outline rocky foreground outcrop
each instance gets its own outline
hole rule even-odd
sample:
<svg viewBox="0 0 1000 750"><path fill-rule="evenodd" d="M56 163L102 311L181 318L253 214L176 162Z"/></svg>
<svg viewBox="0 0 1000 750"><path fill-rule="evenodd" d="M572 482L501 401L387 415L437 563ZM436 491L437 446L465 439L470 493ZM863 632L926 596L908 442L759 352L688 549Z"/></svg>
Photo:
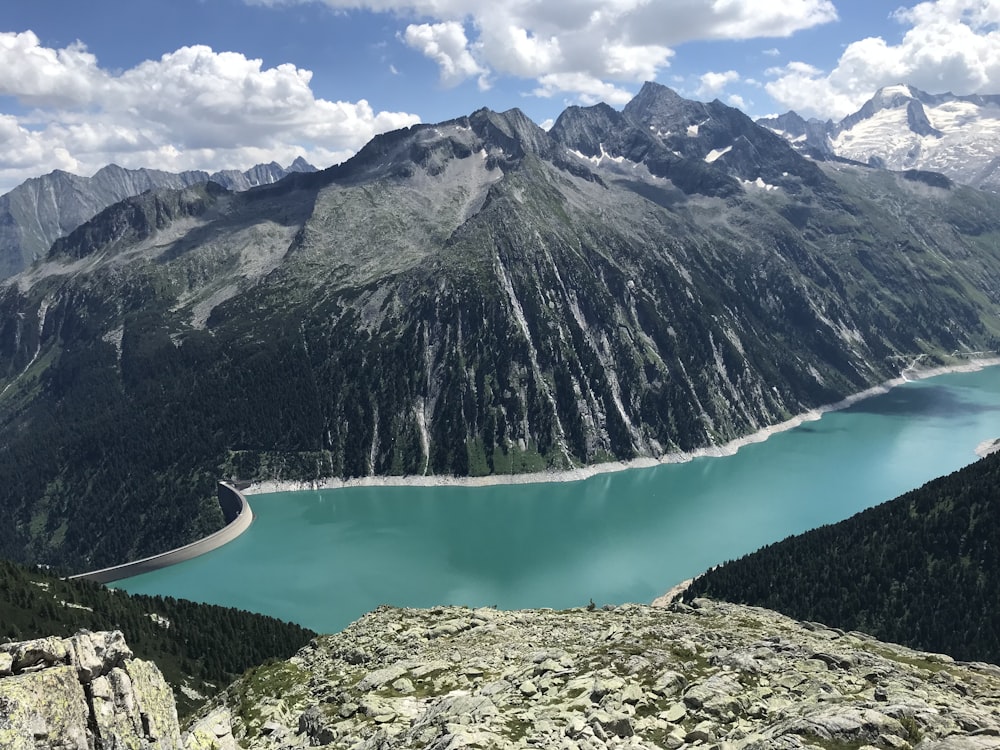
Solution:
<svg viewBox="0 0 1000 750"><path fill-rule="evenodd" d="M957 662L946 656L918 652L853 633L796 621L764 609L698 600L693 608L678 604L668 609L632 605L593 611L503 611L449 607L426 610L379 608L337 635L318 638L291 659L253 669L220 697L233 712L235 737L246 748L330 747L363 750L489 748L714 748L718 750L902 748L977 750L1000 747L1000 667Z"/></svg>
<svg viewBox="0 0 1000 750"><path fill-rule="evenodd" d="M154 663L134 658L120 631L92 633L83 631L67 639L54 637L0 645L0 749L11 750L236 750L225 710L208 713L182 742L173 693Z"/></svg>
<svg viewBox="0 0 1000 750"><path fill-rule="evenodd" d="M698 600L693 607L677 604L664 608L630 605L609 609L511 612L447 607L425 610L378 608L339 634L316 639L290 660L256 667L225 691L182 738L170 689L155 665L133 658L120 633L93 633L0 645L0 748L6 750L220 750L322 747L361 750L492 748L547 748L601 750L605 748L701 748L716 750L869 749L1000 750L1000 667L982 663L963 663L816 624L799 622L764 609Z"/></svg>

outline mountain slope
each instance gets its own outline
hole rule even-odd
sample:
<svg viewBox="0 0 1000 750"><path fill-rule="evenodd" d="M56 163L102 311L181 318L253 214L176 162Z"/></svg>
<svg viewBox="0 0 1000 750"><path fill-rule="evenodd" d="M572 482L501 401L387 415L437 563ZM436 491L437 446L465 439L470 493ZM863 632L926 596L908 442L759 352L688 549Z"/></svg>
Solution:
<svg viewBox="0 0 1000 750"><path fill-rule="evenodd" d="M1000 455L993 455L900 497L838 523L795 536L707 572L693 583L685 597L706 595L773 608L797 618L817 620L848 630L859 630L921 649L946 651L960 658L1000 662L1000 553L995 529L1000 528Z"/></svg>
<svg viewBox="0 0 1000 750"><path fill-rule="evenodd" d="M856 112L837 123L806 122L792 111L778 118L768 118L757 122L788 138L805 153L818 158L834 156L897 171L912 169L939 172L958 182L997 192L1000 188L1000 96L929 94L906 84L882 88Z"/></svg>
<svg viewBox="0 0 1000 750"><path fill-rule="evenodd" d="M1000 203L980 191L942 187L845 166L820 167L730 107L685 102L665 88L650 84L622 114L603 106L568 111L548 134L517 111L490 112L381 135L345 164L237 195L212 185L145 194L114 206L54 245L47 260L8 282L0 294L0 478L11 490L1 509L11 520L0 554L95 568L186 541L221 522L210 496L219 473L243 478L504 473L566 467L720 444L890 378L912 359L943 362L956 353L996 349L1000 269ZM95 536L95 518L121 519Z"/></svg>
<svg viewBox="0 0 1000 750"><path fill-rule="evenodd" d="M212 174L198 170L176 173L147 169L128 170L113 164L103 168L89 178L58 170L42 177L30 179L0 197L0 279L14 275L44 256L55 240L66 235L109 205L151 189L162 188L178 189L211 180L233 190L241 191L257 185L271 184L293 172L310 172L316 169L300 158L286 169L275 163L257 165L244 172L229 170Z"/></svg>

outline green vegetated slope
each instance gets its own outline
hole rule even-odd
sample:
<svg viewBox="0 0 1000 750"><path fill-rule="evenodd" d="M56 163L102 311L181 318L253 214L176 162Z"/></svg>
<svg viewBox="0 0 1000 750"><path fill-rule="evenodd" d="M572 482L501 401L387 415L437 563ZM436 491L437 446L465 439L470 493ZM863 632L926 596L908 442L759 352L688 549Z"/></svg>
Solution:
<svg viewBox="0 0 1000 750"><path fill-rule="evenodd" d="M276 658L288 658L316 634L292 623L245 611L158 596L132 595L85 581L69 581L35 570L0 560L0 639L14 641L51 636L69 636L79 630L122 630L129 645L138 657L156 662L174 689L180 710L187 713L201 701L197 696L211 697L247 669Z"/></svg>
<svg viewBox="0 0 1000 750"><path fill-rule="evenodd" d="M846 166L820 166L796 154L786 142L725 105L690 102L651 84L621 113L608 107L570 108L548 134L517 111L491 112L381 135L343 165L237 195L212 185L145 194L111 207L53 246L48 258L0 287L0 512L8 521L0 555L91 569L166 549L220 525L213 482L221 476L307 479L375 474L483 474L544 470L718 444L890 378L919 355L928 363L954 361L950 355L997 348L1000 199L977 191Z"/></svg>
<svg viewBox="0 0 1000 750"><path fill-rule="evenodd" d="M696 579L684 598L704 595L771 608L801 619L817 621L844 629L864 631L884 640L902 643L920 649L948 653L956 658L1000 663L1000 481L1000 455L993 455L893 500L864 511L844 521L789 538L710 571Z"/></svg>

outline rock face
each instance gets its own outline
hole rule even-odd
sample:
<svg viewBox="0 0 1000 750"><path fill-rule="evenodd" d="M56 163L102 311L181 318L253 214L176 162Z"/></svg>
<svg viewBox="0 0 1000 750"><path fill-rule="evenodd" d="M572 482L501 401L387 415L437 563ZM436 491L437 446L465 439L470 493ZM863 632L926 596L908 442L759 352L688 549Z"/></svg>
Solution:
<svg viewBox="0 0 1000 750"><path fill-rule="evenodd" d="M760 750L775 748L1000 748L1000 668L983 664L959 664L946 656L917 652L865 636L801 622L761 609L696 599L695 606L675 605L670 609L631 605L605 610L507 612L446 607L429 610L380 608L337 635L319 638L290 660L252 670L218 699L233 710L236 738L247 748L349 747L358 749L427 748L671 748L694 747Z"/></svg>
<svg viewBox="0 0 1000 750"><path fill-rule="evenodd" d="M6 750L182 750L229 750L235 746L224 710L208 715L193 730L186 744L182 743L173 695L158 668L152 663L134 658L120 631L93 633L85 631L64 639L54 637L0 645L0 746Z"/></svg>

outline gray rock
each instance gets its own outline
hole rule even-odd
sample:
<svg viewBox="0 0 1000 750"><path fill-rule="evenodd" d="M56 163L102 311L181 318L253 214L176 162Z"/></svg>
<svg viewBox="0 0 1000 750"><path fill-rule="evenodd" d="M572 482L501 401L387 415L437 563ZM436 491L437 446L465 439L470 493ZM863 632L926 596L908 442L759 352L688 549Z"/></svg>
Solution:
<svg viewBox="0 0 1000 750"><path fill-rule="evenodd" d="M673 703L661 716L667 721L671 723L677 723L683 720L687 713L686 706L682 703Z"/></svg>
<svg viewBox="0 0 1000 750"><path fill-rule="evenodd" d="M682 690L686 687L687 681L683 674L672 670L669 670L659 675L652 686L652 691L658 695L666 697L678 694Z"/></svg>
<svg viewBox="0 0 1000 750"><path fill-rule="evenodd" d="M212 711L207 715L194 723L184 738L184 750L240 750L232 733L232 718L229 710L221 707Z"/></svg>
<svg viewBox="0 0 1000 750"><path fill-rule="evenodd" d="M139 748L143 750L179 750L181 746L180 731L172 692L154 664L133 658L120 633L81 633L69 639L49 638L4 645L4 652L11 656L11 669L21 673L0 678L0 746L6 750L35 750L42 747L57 750Z"/></svg>
<svg viewBox="0 0 1000 750"><path fill-rule="evenodd" d="M370 691L379 688L388 683L393 682L406 674L408 670L404 667L399 665L394 665L374 671L365 676L357 685L358 690L364 692Z"/></svg>

